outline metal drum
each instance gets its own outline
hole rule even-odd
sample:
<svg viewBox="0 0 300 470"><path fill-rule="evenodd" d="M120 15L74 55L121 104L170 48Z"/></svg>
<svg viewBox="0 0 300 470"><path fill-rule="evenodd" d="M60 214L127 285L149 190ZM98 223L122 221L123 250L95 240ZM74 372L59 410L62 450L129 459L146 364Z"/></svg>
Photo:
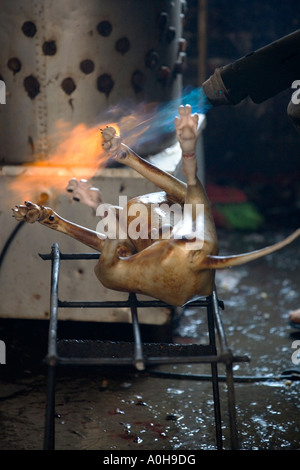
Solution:
<svg viewBox="0 0 300 470"><path fill-rule="evenodd" d="M133 114L136 105L167 102L181 95L181 74L184 57L184 41L181 37L184 1L180 0L84 0L45 1L37 0L2 0L0 20L0 78L6 84L6 104L0 105L0 156L2 164L7 165L34 162L39 159L46 160L57 144L57 122L61 120L74 126L79 124L94 125L101 121L103 114L113 107L129 108ZM174 142L174 135L155 139L148 148L142 149L141 153L154 153Z"/></svg>

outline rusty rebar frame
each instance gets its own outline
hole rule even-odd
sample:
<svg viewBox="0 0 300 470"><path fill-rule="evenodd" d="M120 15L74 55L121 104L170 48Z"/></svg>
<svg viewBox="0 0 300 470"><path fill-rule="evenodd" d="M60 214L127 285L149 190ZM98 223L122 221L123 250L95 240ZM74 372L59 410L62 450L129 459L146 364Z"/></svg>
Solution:
<svg viewBox="0 0 300 470"><path fill-rule="evenodd" d="M127 301L61 301L58 294L60 266L60 260L93 259L99 259L99 254L95 253L73 254L62 254L57 243L53 243L50 254L39 254L43 260L51 260L50 315L48 338L48 351L45 360L48 367L48 375L44 443L44 450L51 450L55 449L55 397L56 367L60 365L124 365L128 366L133 365L138 371L142 371L149 366L158 364L195 363L210 363L213 394L216 432L216 446L219 451L223 448L221 411L219 389L218 363L224 363L226 371L231 450L239 449L237 427L233 371L232 366L234 362L246 362L250 359L246 356L235 356L228 347L220 313L219 307L224 308L223 302L219 300L215 288L212 295L188 303L189 306L198 307L206 307L209 338L209 345L183 345L159 343L159 350L168 352L166 356L152 354L157 352L156 343L142 343L138 319L138 308L153 307L173 308L164 302L156 300L139 301L134 294L130 293ZM131 314L134 342L125 344L125 356L117 357L112 354L107 357L101 357L101 345L108 345L111 354L116 343L92 341L88 343L86 341L58 340L57 334L58 318L58 309L63 308L109 308L112 307L129 307ZM85 357L80 350L81 344L88 345L88 352L93 351L93 357ZM215 331L216 331L220 347L220 353L217 352ZM192 348L192 354L181 354L184 350L188 351ZM188 379L190 374L180 374L182 378ZM133 347L128 355L128 345ZM64 355L60 355L59 348L63 351ZM65 354L72 352L71 356Z"/></svg>

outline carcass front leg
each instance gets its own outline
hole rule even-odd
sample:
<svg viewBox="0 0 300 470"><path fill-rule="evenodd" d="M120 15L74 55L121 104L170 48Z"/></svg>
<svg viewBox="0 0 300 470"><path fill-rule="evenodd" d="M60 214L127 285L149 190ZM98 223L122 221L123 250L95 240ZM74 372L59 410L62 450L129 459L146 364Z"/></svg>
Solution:
<svg viewBox="0 0 300 470"><path fill-rule="evenodd" d="M44 207L30 202L29 201L25 201L24 205L17 205L12 209L13 213L13 216L17 221L22 222L33 223L47 217L47 214Z"/></svg>
<svg viewBox="0 0 300 470"><path fill-rule="evenodd" d="M78 181L76 178L72 178L68 183L67 188L66 186L66 191L72 195L72 199L77 202L80 202L92 208L96 212L97 208L102 202L102 196L101 191L97 188L93 187L86 179L82 179Z"/></svg>
<svg viewBox="0 0 300 470"><path fill-rule="evenodd" d="M106 239L105 235L70 222L62 218L50 208L42 206L40 206L29 201L26 201L24 205L15 206L13 209L13 215L17 221L23 221L29 223L38 222L47 227L65 234L98 251L102 250Z"/></svg>
<svg viewBox="0 0 300 470"><path fill-rule="evenodd" d="M167 193L169 197L179 204L183 204L186 194L186 184L165 171L160 169L142 158L122 142L120 136L117 134L115 129L111 127L106 127L102 132L103 143L102 144L103 148L118 162L128 166L133 169Z"/></svg>

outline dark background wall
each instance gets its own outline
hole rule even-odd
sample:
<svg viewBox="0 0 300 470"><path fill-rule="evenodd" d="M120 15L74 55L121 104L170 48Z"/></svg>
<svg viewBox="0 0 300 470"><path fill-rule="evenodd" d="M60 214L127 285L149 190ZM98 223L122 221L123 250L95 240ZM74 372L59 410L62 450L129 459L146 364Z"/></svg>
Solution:
<svg viewBox="0 0 300 470"><path fill-rule="evenodd" d="M230 185L242 189L250 200L254 202L268 223L273 223L276 217L276 224L300 226L300 139L287 115L286 110L293 90L289 89L257 106L248 98L238 105L213 108L207 113L207 126L204 133L206 180L219 185ZM260 1L256 0L187 0L187 8L185 18L185 36L187 40L187 65L184 77L186 83L198 86L214 72L215 68L227 64L300 28L300 2L296 0L277 1L273 0ZM201 21L200 8L204 8Z"/></svg>

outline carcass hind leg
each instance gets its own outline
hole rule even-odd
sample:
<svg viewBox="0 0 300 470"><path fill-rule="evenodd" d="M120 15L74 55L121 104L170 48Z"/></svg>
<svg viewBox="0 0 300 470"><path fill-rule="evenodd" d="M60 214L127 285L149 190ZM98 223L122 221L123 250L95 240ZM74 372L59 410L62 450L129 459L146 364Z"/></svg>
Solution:
<svg viewBox="0 0 300 470"><path fill-rule="evenodd" d="M186 204L202 203L203 204L210 204L205 191L200 181L197 176L196 144L198 136L198 124L199 116L196 114L191 115L192 107L189 105L179 107L179 117L175 117L175 126L177 137L181 147L182 153L182 170L187 182L187 189L185 199Z"/></svg>

